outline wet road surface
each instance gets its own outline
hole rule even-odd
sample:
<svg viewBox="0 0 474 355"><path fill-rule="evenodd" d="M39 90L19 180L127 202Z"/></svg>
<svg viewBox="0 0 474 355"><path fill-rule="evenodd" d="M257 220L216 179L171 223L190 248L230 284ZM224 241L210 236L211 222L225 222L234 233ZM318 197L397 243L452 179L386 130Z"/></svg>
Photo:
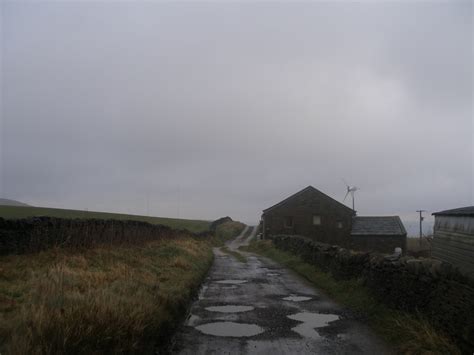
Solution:
<svg viewBox="0 0 474 355"><path fill-rule="evenodd" d="M243 263L215 248L215 261L203 286L197 301L192 305L189 316L185 324L175 337L173 353L186 354L360 354L385 354L391 351L363 324L354 319L351 313L334 303L303 279L269 259L249 253L243 253L247 258L247 262ZM254 235L255 231L246 230L235 240L228 244L229 249L237 249L239 245L245 244Z"/></svg>

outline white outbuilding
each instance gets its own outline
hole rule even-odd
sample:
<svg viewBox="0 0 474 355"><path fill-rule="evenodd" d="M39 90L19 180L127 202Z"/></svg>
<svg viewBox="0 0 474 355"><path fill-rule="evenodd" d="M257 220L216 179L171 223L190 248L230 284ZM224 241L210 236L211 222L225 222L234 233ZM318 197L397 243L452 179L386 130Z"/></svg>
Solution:
<svg viewBox="0 0 474 355"><path fill-rule="evenodd" d="M433 257L443 261L448 262L457 267L464 273L470 276L474 277L474 205L467 207L459 208L433 213L435 217L434 234L432 252Z"/></svg>

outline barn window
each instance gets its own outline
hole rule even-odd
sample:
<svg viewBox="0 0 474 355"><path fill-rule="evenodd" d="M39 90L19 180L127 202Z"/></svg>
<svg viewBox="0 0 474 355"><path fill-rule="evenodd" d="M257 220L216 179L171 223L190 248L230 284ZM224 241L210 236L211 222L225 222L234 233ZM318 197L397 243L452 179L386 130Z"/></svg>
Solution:
<svg viewBox="0 0 474 355"><path fill-rule="evenodd" d="M338 229L342 229L343 227L343 222L342 221L338 221L337 223L337 227Z"/></svg>
<svg viewBox="0 0 474 355"><path fill-rule="evenodd" d="M290 228L293 227L293 217L289 216L288 216L286 217L285 217L284 221L284 225L286 228Z"/></svg>
<svg viewBox="0 0 474 355"><path fill-rule="evenodd" d="M321 225L321 216L319 215L313 215L313 225Z"/></svg>

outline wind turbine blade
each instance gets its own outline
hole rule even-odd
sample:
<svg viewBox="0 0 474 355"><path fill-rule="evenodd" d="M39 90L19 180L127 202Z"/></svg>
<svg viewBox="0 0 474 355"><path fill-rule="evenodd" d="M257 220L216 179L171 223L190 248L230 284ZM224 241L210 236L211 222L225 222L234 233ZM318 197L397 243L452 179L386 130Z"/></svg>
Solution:
<svg viewBox="0 0 474 355"><path fill-rule="evenodd" d="M349 187L349 185L342 177L341 179L346 186Z"/></svg>
<svg viewBox="0 0 474 355"><path fill-rule="evenodd" d="M343 202L344 202L350 192L349 190L348 190L343 200Z"/></svg>

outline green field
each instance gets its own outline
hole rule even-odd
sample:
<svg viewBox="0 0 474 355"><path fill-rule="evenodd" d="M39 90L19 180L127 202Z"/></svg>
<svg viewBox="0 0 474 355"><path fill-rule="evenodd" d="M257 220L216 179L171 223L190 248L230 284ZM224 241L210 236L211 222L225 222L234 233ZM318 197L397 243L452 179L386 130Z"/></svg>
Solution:
<svg viewBox="0 0 474 355"><path fill-rule="evenodd" d="M166 225L172 228L185 229L194 232L208 231L210 223L209 221L167 218L161 217L154 217L113 213L75 210L51 208L35 207L1 206L0 207L0 217L7 219L17 219L43 216L60 218L109 219L142 221L154 224L159 224Z"/></svg>

